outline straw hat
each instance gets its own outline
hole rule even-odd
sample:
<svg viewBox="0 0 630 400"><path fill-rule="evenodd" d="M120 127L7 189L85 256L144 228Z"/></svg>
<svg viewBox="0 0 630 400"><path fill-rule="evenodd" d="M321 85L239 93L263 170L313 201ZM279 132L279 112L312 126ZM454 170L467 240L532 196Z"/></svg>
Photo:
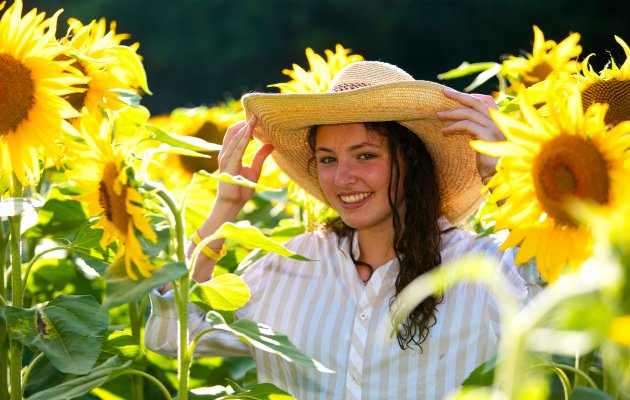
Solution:
<svg viewBox="0 0 630 400"><path fill-rule="evenodd" d="M314 125L365 122L395 121L405 126L418 135L428 149L435 164L441 198L440 212L452 223L456 224L473 212L480 204L482 183L476 167L476 155L469 145L472 136L466 133L445 135L440 130L447 124L437 119L436 112L449 109L462 108L461 104L444 96L442 92L445 86L433 82L416 80L400 68L383 62L363 61L350 64L337 74L331 83L328 92L304 94L252 93L243 96L243 105L248 119L254 114L258 119L253 136L264 143L270 143L274 145L273 158L286 174L309 193L328 205L326 198L319 185L313 153L307 142L308 129Z"/></svg>

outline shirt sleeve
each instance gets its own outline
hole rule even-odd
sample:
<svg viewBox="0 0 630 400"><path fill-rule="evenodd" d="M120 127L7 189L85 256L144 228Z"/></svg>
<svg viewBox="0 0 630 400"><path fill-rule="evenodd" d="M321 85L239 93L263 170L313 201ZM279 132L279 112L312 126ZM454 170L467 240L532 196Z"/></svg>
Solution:
<svg viewBox="0 0 630 400"><path fill-rule="evenodd" d="M177 308L175 303L174 294L172 290L162 295L155 289L149 293L151 304L151 313L147 321L145 329L145 345L151 350L164 355L176 357L178 346L178 327ZM222 331L214 331L203 335L198 342L194 352L194 356L250 356L249 348L246 344L230 333ZM193 339L197 334L209 328L210 324L205 319L206 312L194 304L190 303L188 314L189 340Z"/></svg>

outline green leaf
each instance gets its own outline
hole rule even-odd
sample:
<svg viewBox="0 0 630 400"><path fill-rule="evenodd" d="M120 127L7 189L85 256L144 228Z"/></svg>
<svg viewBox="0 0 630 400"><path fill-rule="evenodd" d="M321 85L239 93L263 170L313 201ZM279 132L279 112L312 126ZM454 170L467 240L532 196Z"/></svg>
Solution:
<svg viewBox="0 0 630 400"><path fill-rule="evenodd" d="M125 271L124 261L120 260L111 265L107 270L105 276L107 282L106 297L103 307L108 309L140 299L146 295L151 290L164 284L174 281L178 279L188 272L185 264L181 262L172 262L164 264L161 268L155 270L150 278L145 278L141 276L135 281L129 278Z"/></svg>
<svg viewBox="0 0 630 400"><path fill-rule="evenodd" d="M65 373L78 374L88 373L92 368L98 357L108 324L108 314L96 301L92 296L62 296L56 298L43 307L29 310L13 307L6 307L5 312L8 324L9 335L13 340L17 340L26 346L34 347L42 351L56 368Z"/></svg>
<svg viewBox="0 0 630 400"><path fill-rule="evenodd" d="M38 223L29 230L28 236L61 238L65 238L68 234L77 231L77 227L81 227L86 223L87 219L82 206L80 202L72 200L50 199L42 206L38 213Z"/></svg>
<svg viewBox="0 0 630 400"><path fill-rule="evenodd" d="M62 400L76 398L88 393L93 389L101 386L107 382L112 374L116 372L127 368L131 365L131 361L122 362L117 356L114 356L92 370L87 374L66 381L58 385L39 392L27 398L27 400Z"/></svg>
<svg viewBox="0 0 630 400"><path fill-rule="evenodd" d="M164 143L174 146L190 150L201 152L213 152L220 151L222 146L217 144L211 143L199 138L191 136L179 135L165 131L156 126L147 124L146 128L152 135L156 139Z"/></svg>
<svg viewBox="0 0 630 400"><path fill-rule="evenodd" d="M233 223L224 223L210 238L223 238L233 240L248 248L255 249L260 249L278 254L282 256L302 261L312 261L291 251L279 243L264 235L259 229L252 226L244 225L237 225Z"/></svg>
<svg viewBox="0 0 630 400"><path fill-rule="evenodd" d="M572 400L612 400L614 399L601 390L592 388L578 387L573 390L569 399Z"/></svg>
<svg viewBox="0 0 630 400"><path fill-rule="evenodd" d="M103 229L94 229L90 224L83 224L80 228L71 244L70 248L75 251L106 264L112 264L115 260L115 253L113 249L109 247L105 249L101 248L100 243L103 233ZM87 264L92 266L89 260L85 260Z"/></svg>
<svg viewBox="0 0 630 400"><path fill-rule="evenodd" d="M107 339L103 342L102 353L114 356L117 355L127 359L136 359L142 356L144 352L137 339L125 332L119 331L111 331Z"/></svg>
<svg viewBox="0 0 630 400"><path fill-rule="evenodd" d="M150 224L157 237L157 241L153 243L145 238L139 231L136 231L136 235L141 245L144 254L148 255L150 257L156 257L169 245L171 238L170 233L171 235L170 227L166 220L163 216L152 216L150 219Z"/></svg>
<svg viewBox="0 0 630 400"><path fill-rule="evenodd" d="M250 188L257 189L265 191L280 192L283 190L265 186L249 180L239 175L234 176L226 173L208 173L205 171L198 171L201 176L205 175L216 180L231 183L238 185L243 186Z"/></svg>
<svg viewBox="0 0 630 400"><path fill-rule="evenodd" d="M484 71L493 69L501 66L502 65L494 62L469 63L465 61L456 68L448 71L437 76L441 80L447 80L466 76Z"/></svg>
<svg viewBox="0 0 630 400"><path fill-rule="evenodd" d="M206 317L214 329L230 332L235 335L242 341L261 350L275 354L283 358L284 360L308 367L314 368L323 373L334 373L319 362L307 356L294 346L285 335L277 333L266 325L249 320L240 320L229 325L225 321L218 312L210 311Z"/></svg>
<svg viewBox="0 0 630 400"><path fill-rule="evenodd" d="M117 99L123 103L129 106L134 107L140 107L141 98L138 94L131 90L125 89L109 89L110 92L114 93L118 96Z"/></svg>
<svg viewBox="0 0 630 400"><path fill-rule="evenodd" d="M464 91L469 92L475 89L480 86L491 78L498 75L500 72L502 67L501 64L495 64L494 66L482 72L475 78L471 84L464 88Z"/></svg>
<svg viewBox="0 0 630 400"><path fill-rule="evenodd" d="M497 355L496 350L490 359L479 366L474 370L470 374L463 383L463 386L490 386L493 384L496 366L497 359Z"/></svg>
<svg viewBox="0 0 630 400"><path fill-rule="evenodd" d="M7 179L6 180L6 176L4 173L0 173L0 196L4 195L9 189L9 183Z"/></svg>
<svg viewBox="0 0 630 400"><path fill-rule="evenodd" d="M260 384L257 384L247 389L240 388L239 392L232 395L219 397L217 400L239 399L246 400L288 400L295 399L294 397L270 383L264 383Z"/></svg>
<svg viewBox="0 0 630 400"><path fill-rule="evenodd" d="M206 311L214 310L229 311L233 311L238 309L244 305L250 299L250 292L249 288L239 276L229 273L217 276L197 286L191 296L191 301L199 306Z"/></svg>

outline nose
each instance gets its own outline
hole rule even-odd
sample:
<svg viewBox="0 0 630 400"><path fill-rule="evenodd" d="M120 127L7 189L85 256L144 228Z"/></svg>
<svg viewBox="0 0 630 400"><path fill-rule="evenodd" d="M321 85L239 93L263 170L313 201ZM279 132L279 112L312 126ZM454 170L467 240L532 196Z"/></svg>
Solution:
<svg viewBox="0 0 630 400"><path fill-rule="evenodd" d="M334 182L336 187L345 187L352 183L356 182L356 172L354 167L350 163L344 162L339 162L335 171L335 178Z"/></svg>

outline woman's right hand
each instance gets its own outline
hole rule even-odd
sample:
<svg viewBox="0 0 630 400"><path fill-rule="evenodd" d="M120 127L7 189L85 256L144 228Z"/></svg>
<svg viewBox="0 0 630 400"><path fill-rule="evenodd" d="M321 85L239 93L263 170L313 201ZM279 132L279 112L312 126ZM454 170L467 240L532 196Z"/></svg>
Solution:
<svg viewBox="0 0 630 400"><path fill-rule="evenodd" d="M258 150L253 159L251 165L243 165L243 157L248 144L252 138L252 134L257 121L256 117L252 117L247 121L241 121L233 125L227 130L223 140L223 145L218 157L219 172L235 176L239 175L246 179L255 182L259 179L264 161L273 150L273 146L269 144L265 144ZM237 207L240 210L253 195L254 190L245 186L233 184L228 182L220 181L218 187L217 196L216 201L233 207Z"/></svg>

